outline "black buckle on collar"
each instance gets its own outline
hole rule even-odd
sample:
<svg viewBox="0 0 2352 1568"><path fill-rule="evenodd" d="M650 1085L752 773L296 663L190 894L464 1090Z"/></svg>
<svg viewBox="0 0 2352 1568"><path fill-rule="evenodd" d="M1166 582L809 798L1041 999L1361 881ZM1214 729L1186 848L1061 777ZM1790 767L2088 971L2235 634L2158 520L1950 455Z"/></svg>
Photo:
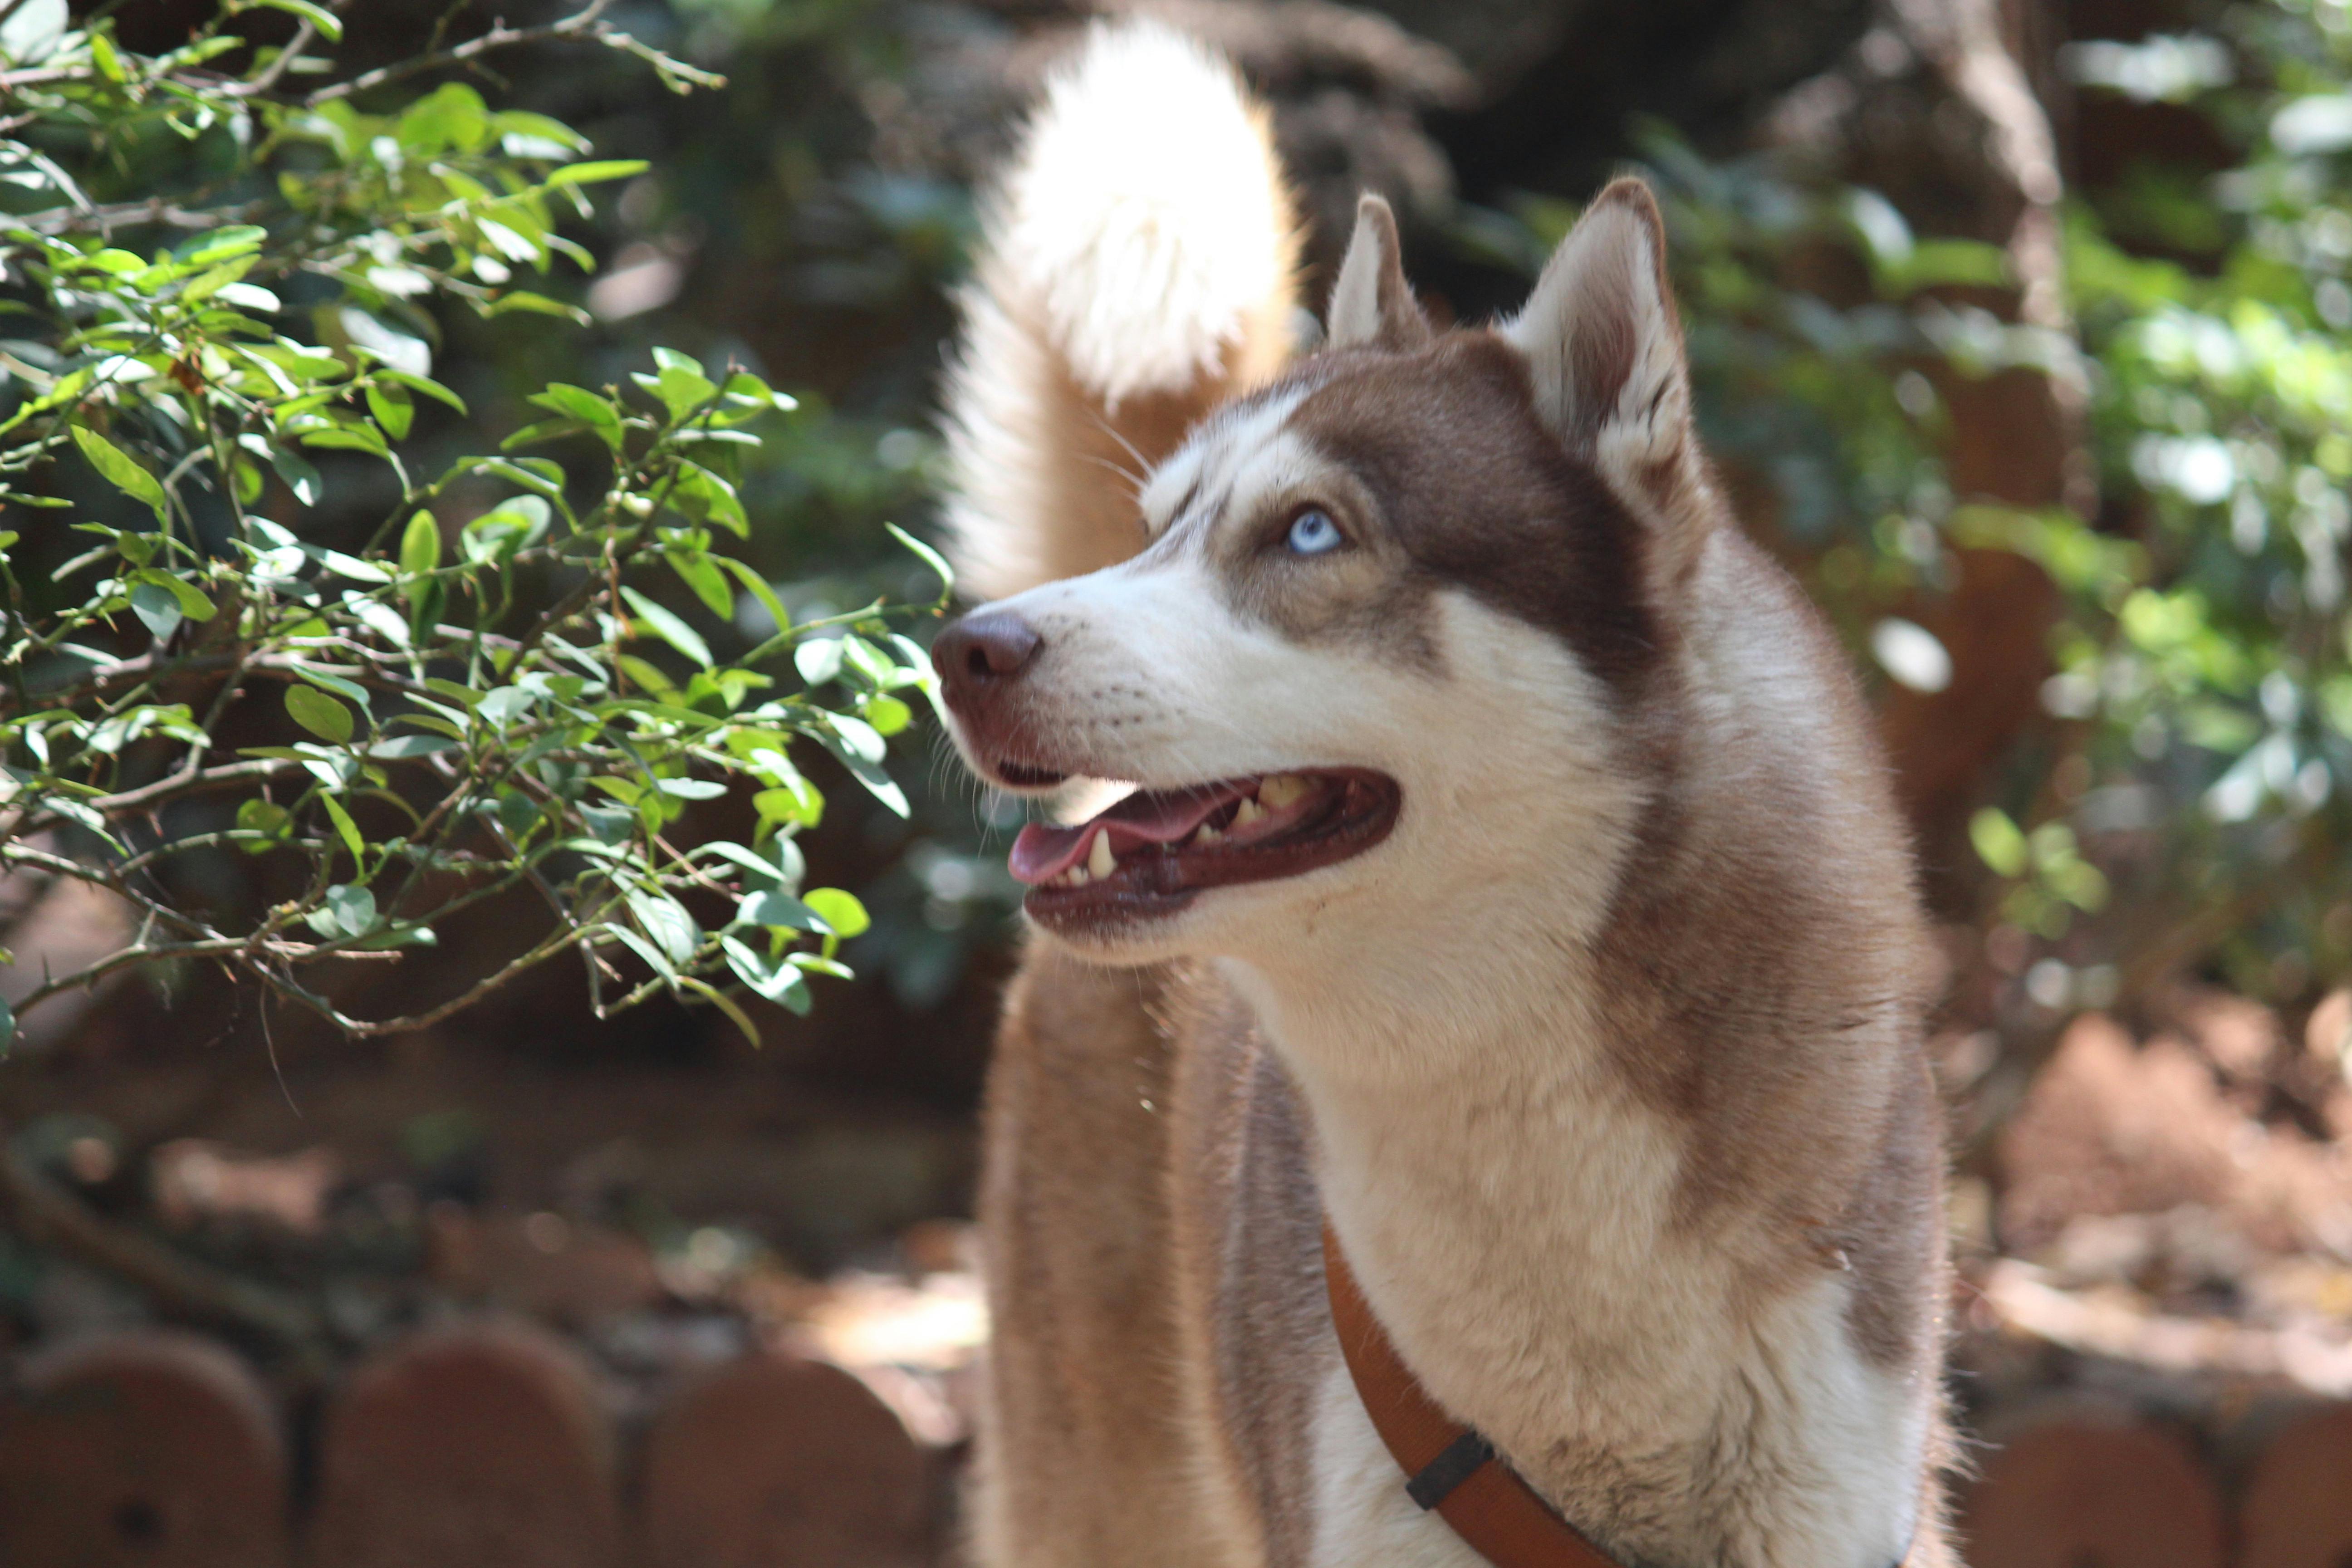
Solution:
<svg viewBox="0 0 2352 1568"><path fill-rule="evenodd" d="M1477 1469L1496 1458L1492 1445L1475 1430L1465 1430L1423 1469L1406 1480L1405 1489L1410 1498L1423 1510L1434 1510Z"/></svg>

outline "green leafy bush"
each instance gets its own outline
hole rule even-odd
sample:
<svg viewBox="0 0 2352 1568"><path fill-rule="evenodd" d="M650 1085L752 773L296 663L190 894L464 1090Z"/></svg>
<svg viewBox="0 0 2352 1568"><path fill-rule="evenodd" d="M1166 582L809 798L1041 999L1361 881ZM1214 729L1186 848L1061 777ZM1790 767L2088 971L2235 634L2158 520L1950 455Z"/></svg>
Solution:
<svg viewBox="0 0 2352 1568"><path fill-rule="evenodd" d="M932 686L921 647L891 627L881 603L796 624L765 578L719 546L748 534L740 464L795 406L756 376L662 349L623 386L549 385L530 401L549 416L485 453L426 460L425 423L466 419L463 400L431 376L436 303L491 314L578 314L526 282L591 258L560 231L593 187L644 165L588 160L586 140L548 117L494 109L461 80L396 105L387 89L514 44L561 38L634 55L679 91L718 80L610 27L600 3L545 27L507 29L355 77L334 77L337 17L306 0L231 1L170 54L136 54L101 20L73 30L61 0L21 0L0 26L7 100L0 153L0 262L8 269L0 353L0 863L16 875L96 883L136 912L137 937L78 973L46 977L19 1008L135 964L220 963L356 1035L419 1028L567 950L583 956L600 1014L666 989L709 1000L757 1037L735 987L799 1010L868 919L848 892L807 888L796 839L825 805L796 761L812 743L902 815L885 746ZM406 1017L353 1017L335 1000L337 967L395 959L463 909L521 889L544 901L547 930L512 960ZM750 842L673 843L681 813L740 784L758 816ZM222 900L180 872L211 856L259 858L276 897ZM328 541L312 526L330 479L385 501L365 538ZM695 621L764 628L723 659Z"/></svg>
<svg viewBox="0 0 2352 1568"><path fill-rule="evenodd" d="M2004 321L1975 303L1971 289L2010 282L1999 247L1916 234L1887 200L1769 153L1710 162L1659 127L1645 132L1644 157L1668 206L1703 421L1712 447L1761 491L1759 510L1855 647L1896 680L1948 678L1950 664L1902 608L1954 584L1960 550L2011 551L2038 563L2063 597L2041 703L2047 723L2001 763L1968 835L1981 863L1981 925L2043 967L2052 1005L2095 1004L2186 966L2217 967L2240 989L2290 1004L2352 970L2352 626L2345 588L2352 469L2352 14L2334 0L2242 0L2213 9L2209 32L2072 46L2062 60L2082 91L2164 100L2205 118L2235 161L2216 171L2147 163L2070 199L2063 247L2073 335ZM1936 379L1978 378L2020 366L2068 379L2084 392L2099 515L2010 507L1953 491L1943 456L1951 426ZM1479 255L1533 270L1574 209L1531 198L1507 215L1474 213L1462 237Z"/></svg>

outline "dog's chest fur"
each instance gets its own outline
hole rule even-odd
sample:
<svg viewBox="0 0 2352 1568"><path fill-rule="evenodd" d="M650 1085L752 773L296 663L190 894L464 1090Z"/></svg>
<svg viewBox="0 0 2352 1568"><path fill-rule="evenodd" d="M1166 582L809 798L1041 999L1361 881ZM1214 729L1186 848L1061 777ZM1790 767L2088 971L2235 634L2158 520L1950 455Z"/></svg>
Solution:
<svg viewBox="0 0 2352 1568"><path fill-rule="evenodd" d="M1934 1389L1859 1366L1846 1330L1849 1277L1825 1263L1813 1279L1771 1280L1770 1247L1744 1245L1721 1224L1685 1225L1675 1214L1684 1165L1677 1130L1637 1103L1598 1051L1564 1038L1524 1054L1528 1060L1587 1058L1592 1069L1416 1098L1411 1110L1383 1119L1349 1090L1317 1089L1352 1101L1345 1114L1318 1119L1360 1146L1316 1138L1303 1093L1266 1049L1258 1012L1214 972L1194 972L1174 1016L1176 1079L1171 1175L1184 1316L1206 1329L1189 1411L1246 1510L1269 1524L1265 1560L1274 1564L1478 1564L1442 1521L1412 1506L1348 1377L1330 1331L1318 1247L1324 1213L1356 1241L1365 1287L1391 1333L1440 1402L1475 1416L1517 1468L1622 1562L1844 1563L1845 1542L1880 1539L1852 1568L1880 1568L1903 1555L1912 1509L1890 1518L1885 1499L1903 1496L1935 1413ZM1464 1161L1465 1140L1526 1151L1515 1164ZM1741 1273L1752 1274L1753 1313L1727 1319L1721 1303L1742 1295ZM1513 1237L1511 1265L1496 1270L1492 1237Z"/></svg>

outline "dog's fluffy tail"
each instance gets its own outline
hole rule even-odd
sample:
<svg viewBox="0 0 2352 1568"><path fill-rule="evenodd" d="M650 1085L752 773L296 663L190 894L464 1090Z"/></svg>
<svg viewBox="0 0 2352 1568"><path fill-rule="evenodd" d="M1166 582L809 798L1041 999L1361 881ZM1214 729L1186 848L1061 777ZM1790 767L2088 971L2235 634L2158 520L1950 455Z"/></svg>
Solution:
<svg viewBox="0 0 2352 1568"><path fill-rule="evenodd" d="M950 545L968 596L985 600L1117 563L1139 547L1134 494L1144 470L1171 451L1189 425L1215 404L1274 374L1290 354L1297 253L1297 224L1263 109L1252 102L1230 66L1198 42L1160 24L1097 24L1073 61L1053 76L988 213L972 281L961 297L965 330L946 385Z"/></svg>

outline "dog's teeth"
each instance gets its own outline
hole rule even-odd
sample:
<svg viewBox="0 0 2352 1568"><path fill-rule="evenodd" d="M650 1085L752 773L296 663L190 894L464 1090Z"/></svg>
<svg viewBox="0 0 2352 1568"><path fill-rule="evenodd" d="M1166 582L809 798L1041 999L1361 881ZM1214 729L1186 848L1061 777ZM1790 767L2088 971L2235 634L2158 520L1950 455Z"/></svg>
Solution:
<svg viewBox="0 0 2352 1568"><path fill-rule="evenodd" d="M1074 888L1087 886L1091 879L1086 867L1074 867L1066 872L1062 879L1064 885Z"/></svg>
<svg viewBox="0 0 2352 1568"><path fill-rule="evenodd" d="M1109 844L1108 832L1099 832L1093 837L1087 868L1094 878L1107 877L1113 871L1117 863L1115 855Z"/></svg>
<svg viewBox="0 0 2352 1568"><path fill-rule="evenodd" d="M1232 824L1236 827L1246 826L1257 820L1265 815L1265 810L1255 797L1245 796L1240 801Z"/></svg>
<svg viewBox="0 0 2352 1568"><path fill-rule="evenodd" d="M1195 842L1204 844L1217 842L1223 836L1213 824L1203 822L1195 831L1192 837Z"/></svg>
<svg viewBox="0 0 2352 1568"><path fill-rule="evenodd" d="M1307 781L1296 774L1283 773L1265 778L1258 790L1258 798L1266 809L1278 810L1292 805L1307 795L1311 789Z"/></svg>

